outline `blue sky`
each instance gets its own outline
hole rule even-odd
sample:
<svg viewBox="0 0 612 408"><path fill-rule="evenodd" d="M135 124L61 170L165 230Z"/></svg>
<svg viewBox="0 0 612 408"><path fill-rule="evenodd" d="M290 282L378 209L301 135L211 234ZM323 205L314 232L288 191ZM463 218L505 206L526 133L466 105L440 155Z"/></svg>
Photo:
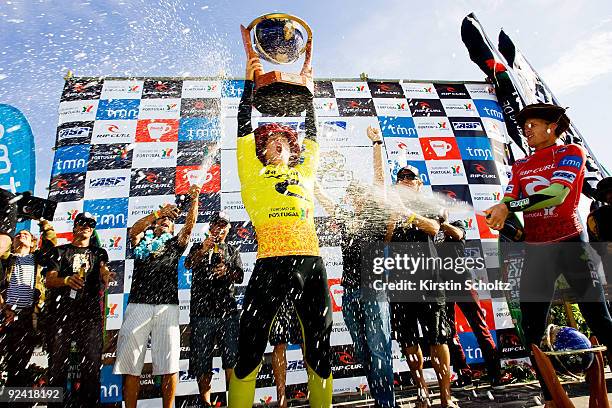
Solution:
<svg viewBox="0 0 612 408"><path fill-rule="evenodd" d="M612 87L612 3L608 0L544 0L522 1L499 0L477 1L445 0L427 2L403 1L319 1L299 2L259 1L101 0L91 1L0 1L0 103L7 103L22 109L32 125L38 150L37 175L37 193L43 195L49 179L59 99L66 70L71 69L79 76L210 76L222 71L231 76L243 76L245 58L238 27L259 15L274 11L295 14L308 21L316 35L313 64L316 77L355 77L366 71L371 78L471 80L483 80L483 75L469 59L459 33L462 17L474 11L492 39L496 40L499 29L503 27L551 87L564 106L570 106L570 115L604 166L612 169L612 156L606 119L612 106L608 94Z"/></svg>

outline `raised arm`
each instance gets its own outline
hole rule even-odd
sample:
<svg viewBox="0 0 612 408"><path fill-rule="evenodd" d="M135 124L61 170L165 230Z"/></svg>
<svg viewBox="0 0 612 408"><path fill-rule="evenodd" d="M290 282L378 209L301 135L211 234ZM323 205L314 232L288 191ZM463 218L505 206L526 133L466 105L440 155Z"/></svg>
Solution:
<svg viewBox="0 0 612 408"><path fill-rule="evenodd" d="M238 137L243 137L253 132L251 114L252 116L252 108L255 72L263 72L263 68L258 57L253 57L247 61L244 89L239 105L237 118L238 120Z"/></svg>
<svg viewBox="0 0 612 408"><path fill-rule="evenodd" d="M145 231L154 223L156 219L166 216L175 219L180 213L178 209L175 205L170 204L166 204L165 206L140 219L134 223L130 230L129 234L129 238L133 246L138 245L143 236Z"/></svg>
<svg viewBox="0 0 612 408"><path fill-rule="evenodd" d="M178 235L178 241L179 245L183 246L187 246L192 232L197 220L198 215L199 203L199 195L201 187L197 185L190 186L189 194L191 199L191 205L188 211L184 225L180 231Z"/></svg>
<svg viewBox="0 0 612 408"><path fill-rule="evenodd" d="M369 126L367 129L367 134L368 138L372 141L373 145L373 163L374 185L381 187L383 187L385 183L384 174L384 170L382 156L382 149L383 143L381 133L379 129Z"/></svg>
<svg viewBox="0 0 612 408"><path fill-rule="evenodd" d="M332 201L322 190L320 184L316 180L314 188L314 193L315 197L328 214L329 216L333 216L336 212L337 204Z"/></svg>

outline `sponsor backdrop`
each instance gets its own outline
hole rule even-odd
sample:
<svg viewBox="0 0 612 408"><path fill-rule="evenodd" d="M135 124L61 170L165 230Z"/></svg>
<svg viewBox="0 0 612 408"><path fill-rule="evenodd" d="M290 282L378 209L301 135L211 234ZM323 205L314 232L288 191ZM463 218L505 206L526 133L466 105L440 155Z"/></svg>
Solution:
<svg viewBox="0 0 612 408"><path fill-rule="evenodd" d="M198 220L191 242L202 240L212 213L223 209L233 221L229 241L239 246L246 269L245 280L236 293L240 304L254 265L257 242L240 198L236 161L236 113L244 82L237 80L172 79L162 78L125 79L75 78L67 81L62 95L49 197L59 202L54 223L62 239L69 239L74 217L79 211L89 211L98 219L98 233L118 279L110 286L106 308L106 338L101 392L103 403L121 402L121 379L112 373L117 335L130 292L133 260L126 238L129 226L164 203L176 203L183 209L182 224L186 207L185 194L192 183L204 180ZM507 137L502 112L491 85L483 83L448 83L316 81L315 103L320 127L321 159L318 178L330 196L342 201L346 186L354 179L372 182L371 144L365 133L369 125L382 130L388 165L388 182L392 183L399 168L408 163L420 169L426 195L434 191L448 197L452 220L461 219L465 224L471 253L485 256L487 269L471 272L484 281L500 275L497 253L497 233L488 229L479 212L499 200L508 181ZM315 214L333 302L334 320L332 337L334 393L358 392L366 388L365 376L355 357L349 334L342 317L342 257L327 214L318 206ZM189 308L191 273L180 262L179 269L179 288L181 335L181 368L176 405L194 403L198 390L196 380L188 371L189 343ZM512 341L514 330L504 298L483 291L481 297L494 338L510 350L501 354L510 359L524 355ZM299 347L291 345L288 355L288 396L301 399L306 396L306 373ZM257 380L256 401L267 402L276 398L268 348L265 362ZM460 338L470 363L482 363L482 354L464 317L458 312ZM142 377L143 396L158 405L160 396L160 379L152 376L149 352ZM220 359L215 357L212 389L219 401L224 403L226 386ZM282 122L303 132L303 118L272 118L254 112L254 127L270 121ZM212 167L201 173L199 167L212 144L221 143L221 149ZM406 380L407 363L394 343L394 365L400 383ZM469 203L475 210L454 206L457 202Z"/></svg>

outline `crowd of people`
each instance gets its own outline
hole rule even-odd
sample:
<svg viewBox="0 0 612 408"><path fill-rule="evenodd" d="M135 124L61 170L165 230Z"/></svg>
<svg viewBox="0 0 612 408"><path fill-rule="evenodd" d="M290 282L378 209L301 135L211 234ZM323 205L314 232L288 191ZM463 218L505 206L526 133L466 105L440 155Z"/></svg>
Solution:
<svg viewBox="0 0 612 408"><path fill-rule="evenodd" d="M426 214L413 208L413 203L423 199L420 170L408 164L397 172L394 186L386 186L382 132L370 126L366 131L373 150L373 185L351 182L347 189L348 204L333 201L316 181L319 153L314 105L310 104L305 111L305 137L301 145L295 128L274 123L251 128L254 74L263 68L256 57L247 62L245 87L238 111L237 159L243 202L258 237L257 259L246 289L241 314L237 306L234 286L243 282L244 270L238 248L226 242L232 224L226 215L218 212L210 220L207 238L192 245L184 264L192 273L190 320L191 331L189 371L197 380L203 405L210 407L214 349L219 348L229 389L228 406L233 408L252 407L257 378L268 341L274 348L272 362L280 407L285 407L286 344L300 344L307 373L310 406L331 407L333 387L330 338L333 316L327 276L314 221L314 208L317 201L332 219L330 232L336 235L343 254L343 316L376 407L396 408L391 340L395 338L405 356L417 392L416 403L419 408L431 407L431 397L424 374L422 345L426 344L438 382L442 407L458 407L450 392L471 384L471 373L456 332L455 305L463 312L481 347L491 388L502 389L507 382L500 365L500 357L475 291L459 302L446 290L431 290L419 301L390 301L385 292L364 296L362 247L375 243L407 245L425 257L464 257L466 233L462 220L451 220L446 209ZM96 407L100 402L100 369L102 358L103 308L102 295L112 279L106 250L94 244L95 218L84 212L75 217L71 242L58 246L52 224L40 219L40 245L30 230L15 231L15 212L9 196L2 193L0 234L2 323L0 329L0 349L7 386L27 386L26 366L39 339L41 322L49 361L48 384L66 389L66 400L57 406ZM485 211L488 227L500 230L515 213L523 213L526 257L521 279L521 309L526 348L541 341L557 277L562 273L571 287L585 300L578 303L589 325L602 344L612 348L612 321L601 282L590 273L587 245L576 211L584 177L585 151L578 145L557 143L570 124L563 108L546 103L525 106L517 118L534 153L512 165L512 176L502 201ZM163 408L172 408L178 379L180 350L178 275L179 260L187 248L197 219L200 187L193 185L188 194L191 201L183 227L176 233L174 223L180 210L169 204L135 222L128 231L135 264L131 289L118 339L114 373L123 376L123 398L127 408L136 408L146 350L150 343L153 375L161 375ZM593 210L587 221L589 238L601 256L610 283L612 178L598 183L600 206ZM78 391L70 390L69 365L72 352L79 354L80 385ZM547 406L554 406L551 395L537 372ZM435 270L430 278L441 281L457 278ZM451 362L458 376L451 384Z"/></svg>

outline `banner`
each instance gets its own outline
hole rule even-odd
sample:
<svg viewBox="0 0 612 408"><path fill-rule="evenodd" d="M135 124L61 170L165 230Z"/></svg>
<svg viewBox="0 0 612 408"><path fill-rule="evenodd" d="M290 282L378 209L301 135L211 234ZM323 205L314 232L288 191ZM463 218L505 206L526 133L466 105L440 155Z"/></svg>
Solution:
<svg viewBox="0 0 612 408"><path fill-rule="evenodd" d="M239 308L256 259L257 241L241 200L236 158L237 109L244 81L170 78L127 78L123 79L73 78L66 82L59 109L55 157L48 198L58 201L54 224L63 240L69 239L75 214L87 210L98 219L98 235L110 258L110 266L118 278L110 287L106 307L107 343L104 350L101 393L103 403L121 402L121 377L112 375L117 335L129 297L134 261L127 244L127 228L165 202L177 203L185 212L185 196L198 171L212 144L221 143L221 153L207 172L200 199L200 211L191 242L202 241L212 212L223 210L230 216L232 228L227 241L240 247L246 277L236 291ZM471 250L485 256L487 269L472 271L484 281L501 273L497 251L497 232L489 229L478 214L499 200L508 181L509 161L503 111L490 84L477 82L459 83L348 81L315 82L315 105L319 122L318 140L321 150L318 180L331 197L341 201L352 179L372 183L372 145L365 132L369 125L380 129L384 138L389 185L400 167L410 164L420 169L425 194L437 192L473 206L474 210L451 209L451 219L464 221ZM342 316L342 256L325 211L317 205L315 217L332 300L334 321L331 338L335 394L363 390L367 384L360 364L356 361L351 339ZM181 369L177 391L177 406L197 399L197 381L188 371L190 333L189 320L191 272L183 267L184 256L179 265L179 286L181 337ZM288 346L287 397L300 398L306 397L306 373L299 346ZM489 319L492 330L512 331L512 322L501 294L484 292L479 295L494 318ZM267 346L265 361L257 379L256 402L277 399ZM144 406L159 406L160 382L151 375L151 361L148 353L141 381ZM303 117L266 117L254 111L253 128L268 122L280 122L297 128L303 138ZM214 360L213 399L225 402L225 378L218 355ZM401 385L408 367L399 347L394 343L394 365ZM480 354L469 335L464 336L476 363ZM430 367L426 375L435 380ZM184 212L176 228L184 222ZM469 333L469 325L461 328Z"/></svg>
<svg viewBox="0 0 612 408"><path fill-rule="evenodd" d="M12 106L4 104L0 104L0 188L13 192L34 191L36 162L35 157L34 140L30 126L24 115L16 108Z"/></svg>
<svg viewBox="0 0 612 408"><path fill-rule="evenodd" d="M522 130L516 121L515 116L526 103L519 93L511 76L512 74L500 55L486 35L482 26L474 14L470 13L462 22L461 31L462 40L469 52L471 60L476 63L492 82L495 87L496 95L503 109L503 114L508 134L524 156L530 151L523 134Z"/></svg>
<svg viewBox="0 0 612 408"><path fill-rule="evenodd" d="M505 32L501 30L499 36L499 50L513 70L516 74L517 81L517 85L528 104L536 103L540 102L545 103L551 103L560 106L564 106L559 102L550 89L528 61ZM565 143L573 143L581 145L586 149L587 154L585 182L582 192L590 198L594 198L596 185L603 175L608 174L605 168L600 164L585 140L578 130L574 123L570 123L570 127L566 133ZM571 109L569 109L568 114L571 120Z"/></svg>

